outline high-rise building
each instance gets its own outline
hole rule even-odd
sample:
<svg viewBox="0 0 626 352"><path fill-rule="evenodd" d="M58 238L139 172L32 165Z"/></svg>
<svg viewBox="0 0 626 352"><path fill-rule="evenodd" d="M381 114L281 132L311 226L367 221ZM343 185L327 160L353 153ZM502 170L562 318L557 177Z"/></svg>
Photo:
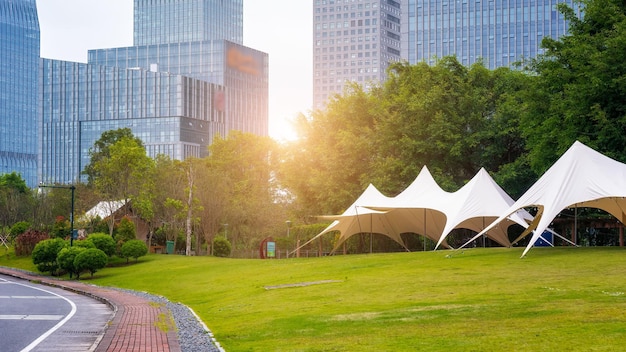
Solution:
<svg viewBox="0 0 626 352"><path fill-rule="evenodd" d="M313 109L324 107L329 98L338 93L342 93L347 82L355 82L367 88L386 79L386 70L390 63L400 60L401 50L401 2L392 0L313 0L313 66Z"/></svg>
<svg viewBox="0 0 626 352"><path fill-rule="evenodd" d="M205 156L209 145L217 134L226 136L231 129L262 135L268 135L268 54L241 45L243 8L241 0L230 1L214 0L135 0L134 46L129 47L89 50L87 64L42 59L40 79L41 90L39 107L42 118L40 151L41 181L65 183L74 182L81 178L80 173L89 162L89 150L104 131L127 127L144 142L149 155L165 154L176 159Z"/></svg>
<svg viewBox="0 0 626 352"><path fill-rule="evenodd" d="M0 174L15 172L19 173L26 182L29 187L35 187L37 183L37 83L40 48L40 32L35 0L0 0Z"/></svg>
<svg viewBox="0 0 626 352"><path fill-rule="evenodd" d="M404 0L402 6L402 57L412 64L423 61L432 64L439 58L450 55L456 56L460 63L468 66L480 60L490 69L504 66L509 67L521 60L535 57L541 52L540 43L544 37L558 38L566 33L568 25L557 9L557 3L565 3L572 7L574 0L509 0L505 1L483 0Z"/></svg>

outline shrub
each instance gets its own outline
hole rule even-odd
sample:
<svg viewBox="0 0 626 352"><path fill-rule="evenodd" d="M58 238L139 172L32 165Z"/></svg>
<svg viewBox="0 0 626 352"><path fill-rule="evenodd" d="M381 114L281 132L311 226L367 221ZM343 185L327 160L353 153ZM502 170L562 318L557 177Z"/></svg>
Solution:
<svg viewBox="0 0 626 352"><path fill-rule="evenodd" d="M77 254L74 260L74 266L77 274L77 278L80 278L80 273L84 271L89 271L92 278L94 273L103 268L107 265L108 260L108 256L102 251L96 248L89 248L91 249L86 249Z"/></svg>
<svg viewBox="0 0 626 352"><path fill-rule="evenodd" d="M92 248L97 248L93 242L88 240L74 240L73 242L73 246L87 249Z"/></svg>
<svg viewBox="0 0 626 352"><path fill-rule="evenodd" d="M110 257L115 254L116 246L115 240L109 235L105 233L95 233L88 235L87 240L92 242L96 246L94 247L101 250Z"/></svg>
<svg viewBox="0 0 626 352"><path fill-rule="evenodd" d="M10 228L9 233L11 239L13 240L17 238L20 235L24 233L29 229L31 225L27 222L25 221L21 221L16 223Z"/></svg>
<svg viewBox="0 0 626 352"><path fill-rule="evenodd" d="M71 229L70 222L67 220L62 216L58 216L56 219L51 231L51 237L56 238L68 238L71 234Z"/></svg>
<svg viewBox="0 0 626 352"><path fill-rule="evenodd" d="M75 259L77 255L88 249L81 247L74 246L72 247L65 247L58 253L57 258L57 262L60 269L65 271L69 273L71 279L73 274L76 274L77 278L79 277L79 273L74 264Z"/></svg>
<svg viewBox="0 0 626 352"><path fill-rule="evenodd" d="M231 250L231 244L225 237L219 236L214 239L213 244L213 254L218 257L226 257L230 256Z"/></svg>
<svg viewBox="0 0 626 352"><path fill-rule="evenodd" d="M66 246L66 242L58 238L53 239L49 239L38 242L32 252L32 259L37 268L41 272L49 272L52 276L58 268L57 257L59 252Z"/></svg>
<svg viewBox="0 0 626 352"><path fill-rule="evenodd" d="M27 256L31 254L35 247L38 243L44 240L49 239L49 235L47 233L31 229L30 229L18 236L15 241L15 254L18 256Z"/></svg>
<svg viewBox="0 0 626 352"><path fill-rule="evenodd" d="M121 256L127 259L127 263L129 262L129 258L135 258L136 262L139 257L144 256L148 253L148 249L146 244L140 240L130 240L122 245L121 250Z"/></svg>

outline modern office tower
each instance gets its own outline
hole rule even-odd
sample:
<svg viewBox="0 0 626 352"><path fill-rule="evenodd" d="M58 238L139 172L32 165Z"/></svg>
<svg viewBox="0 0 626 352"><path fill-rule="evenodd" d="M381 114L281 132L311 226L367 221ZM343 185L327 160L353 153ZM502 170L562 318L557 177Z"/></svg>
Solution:
<svg viewBox="0 0 626 352"><path fill-rule="evenodd" d="M313 54L313 109L323 108L330 97L338 93L342 93L345 85L349 82L355 82L367 88L386 79L386 70L390 63L400 60L401 0L313 0L314 27Z"/></svg>
<svg viewBox="0 0 626 352"><path fill-rule="evenodd" d="M135 15L134 46L129 47L89 50L87 64L42 59L40 106L42 136L40 149L41 161L40 181L66 183L86 178L79 173L89 162L89 150L104 131L127 127L144 142L149 155L165 154L180 160L190 157L203 157L216 134L226 136L232 129L262 135L268 135L268 54L241 45L243 8L241 1L200 0L135 0Z"/></svg>
<svg viewBox="0 0 626 352"><path fill-rule="evenodd" d="M196 0L192 1L170 0L134 0L134 37L133 44L137 46L156 44L207 41L212 40L226 40L238 44L243 44L243 0Z"/></svg>
<svg viewBox="0 0 626 352"><path fill-rule="evenodd" d="M37 183L37 83L40 48L40 32L35 0L0 0L0 174L15 172L19 173L29 187L35 187Z"/></svg>
<svg viewBox="0 0 626 352"><path fill-rule="evenodd" d="M402 7L402 57L412 64L424 61L432 65L438 58L454 54L461 63L468 66L480 60L490 69L503 66L512 67L515 62L534 57L541 52L540 45L542 38L548 36L556 39L566 33L568 26L562 15L557 10L557 3L565 3L572 7L573 0L509 0L505 1L483 0L404 0Z"/></svg>

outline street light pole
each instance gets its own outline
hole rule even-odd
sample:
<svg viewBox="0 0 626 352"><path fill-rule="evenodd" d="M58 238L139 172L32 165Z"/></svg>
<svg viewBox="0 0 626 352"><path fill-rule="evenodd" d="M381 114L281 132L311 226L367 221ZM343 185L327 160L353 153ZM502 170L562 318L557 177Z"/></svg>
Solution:
<svg viewBox="0 0 626 352"><path fill-rule="evenodd" d="M42 188L53 188L70 189L71 191L71 202L70 225L70 246L73 246L74 232L74 215L75 193L75 189L76 189L75 185L70 185L66 186L60 185L48 185L40 184L39 187Z"/></svg>

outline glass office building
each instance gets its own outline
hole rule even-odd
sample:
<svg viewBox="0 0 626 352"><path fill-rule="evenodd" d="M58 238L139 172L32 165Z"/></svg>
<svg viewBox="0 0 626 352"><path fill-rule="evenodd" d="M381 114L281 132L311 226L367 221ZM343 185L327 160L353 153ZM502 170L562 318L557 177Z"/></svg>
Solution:
<svg viewBox="0 0 626 352"><path fill-rule="evenodd" d="M232 129L262 135L268 135L268 54L240 45L242 33L242 1L190 0L135 0L135 17L134 46L128 47L89 50L87 64L45 59L41 61L39 106L41 118L40 159L41 167L40 180L49 183L69 183L87 179L79 174L89 162L89 150L104 131L127 127L143 141L149 156L164 154L176 159L205 156L211 143L216 135L226 136Z"/></svg>
<svg viewBox="0 0 626 352"><path fill-rule="evenodd" d="M0 0L0 174L15 172L19 173L26 182L29 187L35 187L37 183L37 120L37 80L40 49L40 32L35 0Z"/></svg>
<svg viewBox="0 0 626 352"><path fill-rule="evenodd" d="M134 0L134 23L133 44L137 46L172 43L193 42L212 40L226 40L238 44L243 44L243 0Z"/></svg>
<svg viewBox="0 0 626 352"><path fill-rule="evenodd" d="M386 70L390 63L400 60L401 50L401 0L313 0L313 66L313 109L324 107L328 99L338 93L342 93L345 85L349 82L356 82L367 89L371 85L386 80Z"/></svg>
<svg viewBox="0 0 626 352"><path fill-rule="evenodd" d="M504 1L484 0L404 0L402 6L402 57L412 64L424 61L432 65L439 58L450 55L455 55L461 64L468 66L480 60L490 69L505 66L512 67L515 62L534 57L541 52L540 45L542 39L547 36L557 38L565 34L568 26L562 15L557 10L557 3L565 3L573 7L573 0L508 0Z"/></svg>

